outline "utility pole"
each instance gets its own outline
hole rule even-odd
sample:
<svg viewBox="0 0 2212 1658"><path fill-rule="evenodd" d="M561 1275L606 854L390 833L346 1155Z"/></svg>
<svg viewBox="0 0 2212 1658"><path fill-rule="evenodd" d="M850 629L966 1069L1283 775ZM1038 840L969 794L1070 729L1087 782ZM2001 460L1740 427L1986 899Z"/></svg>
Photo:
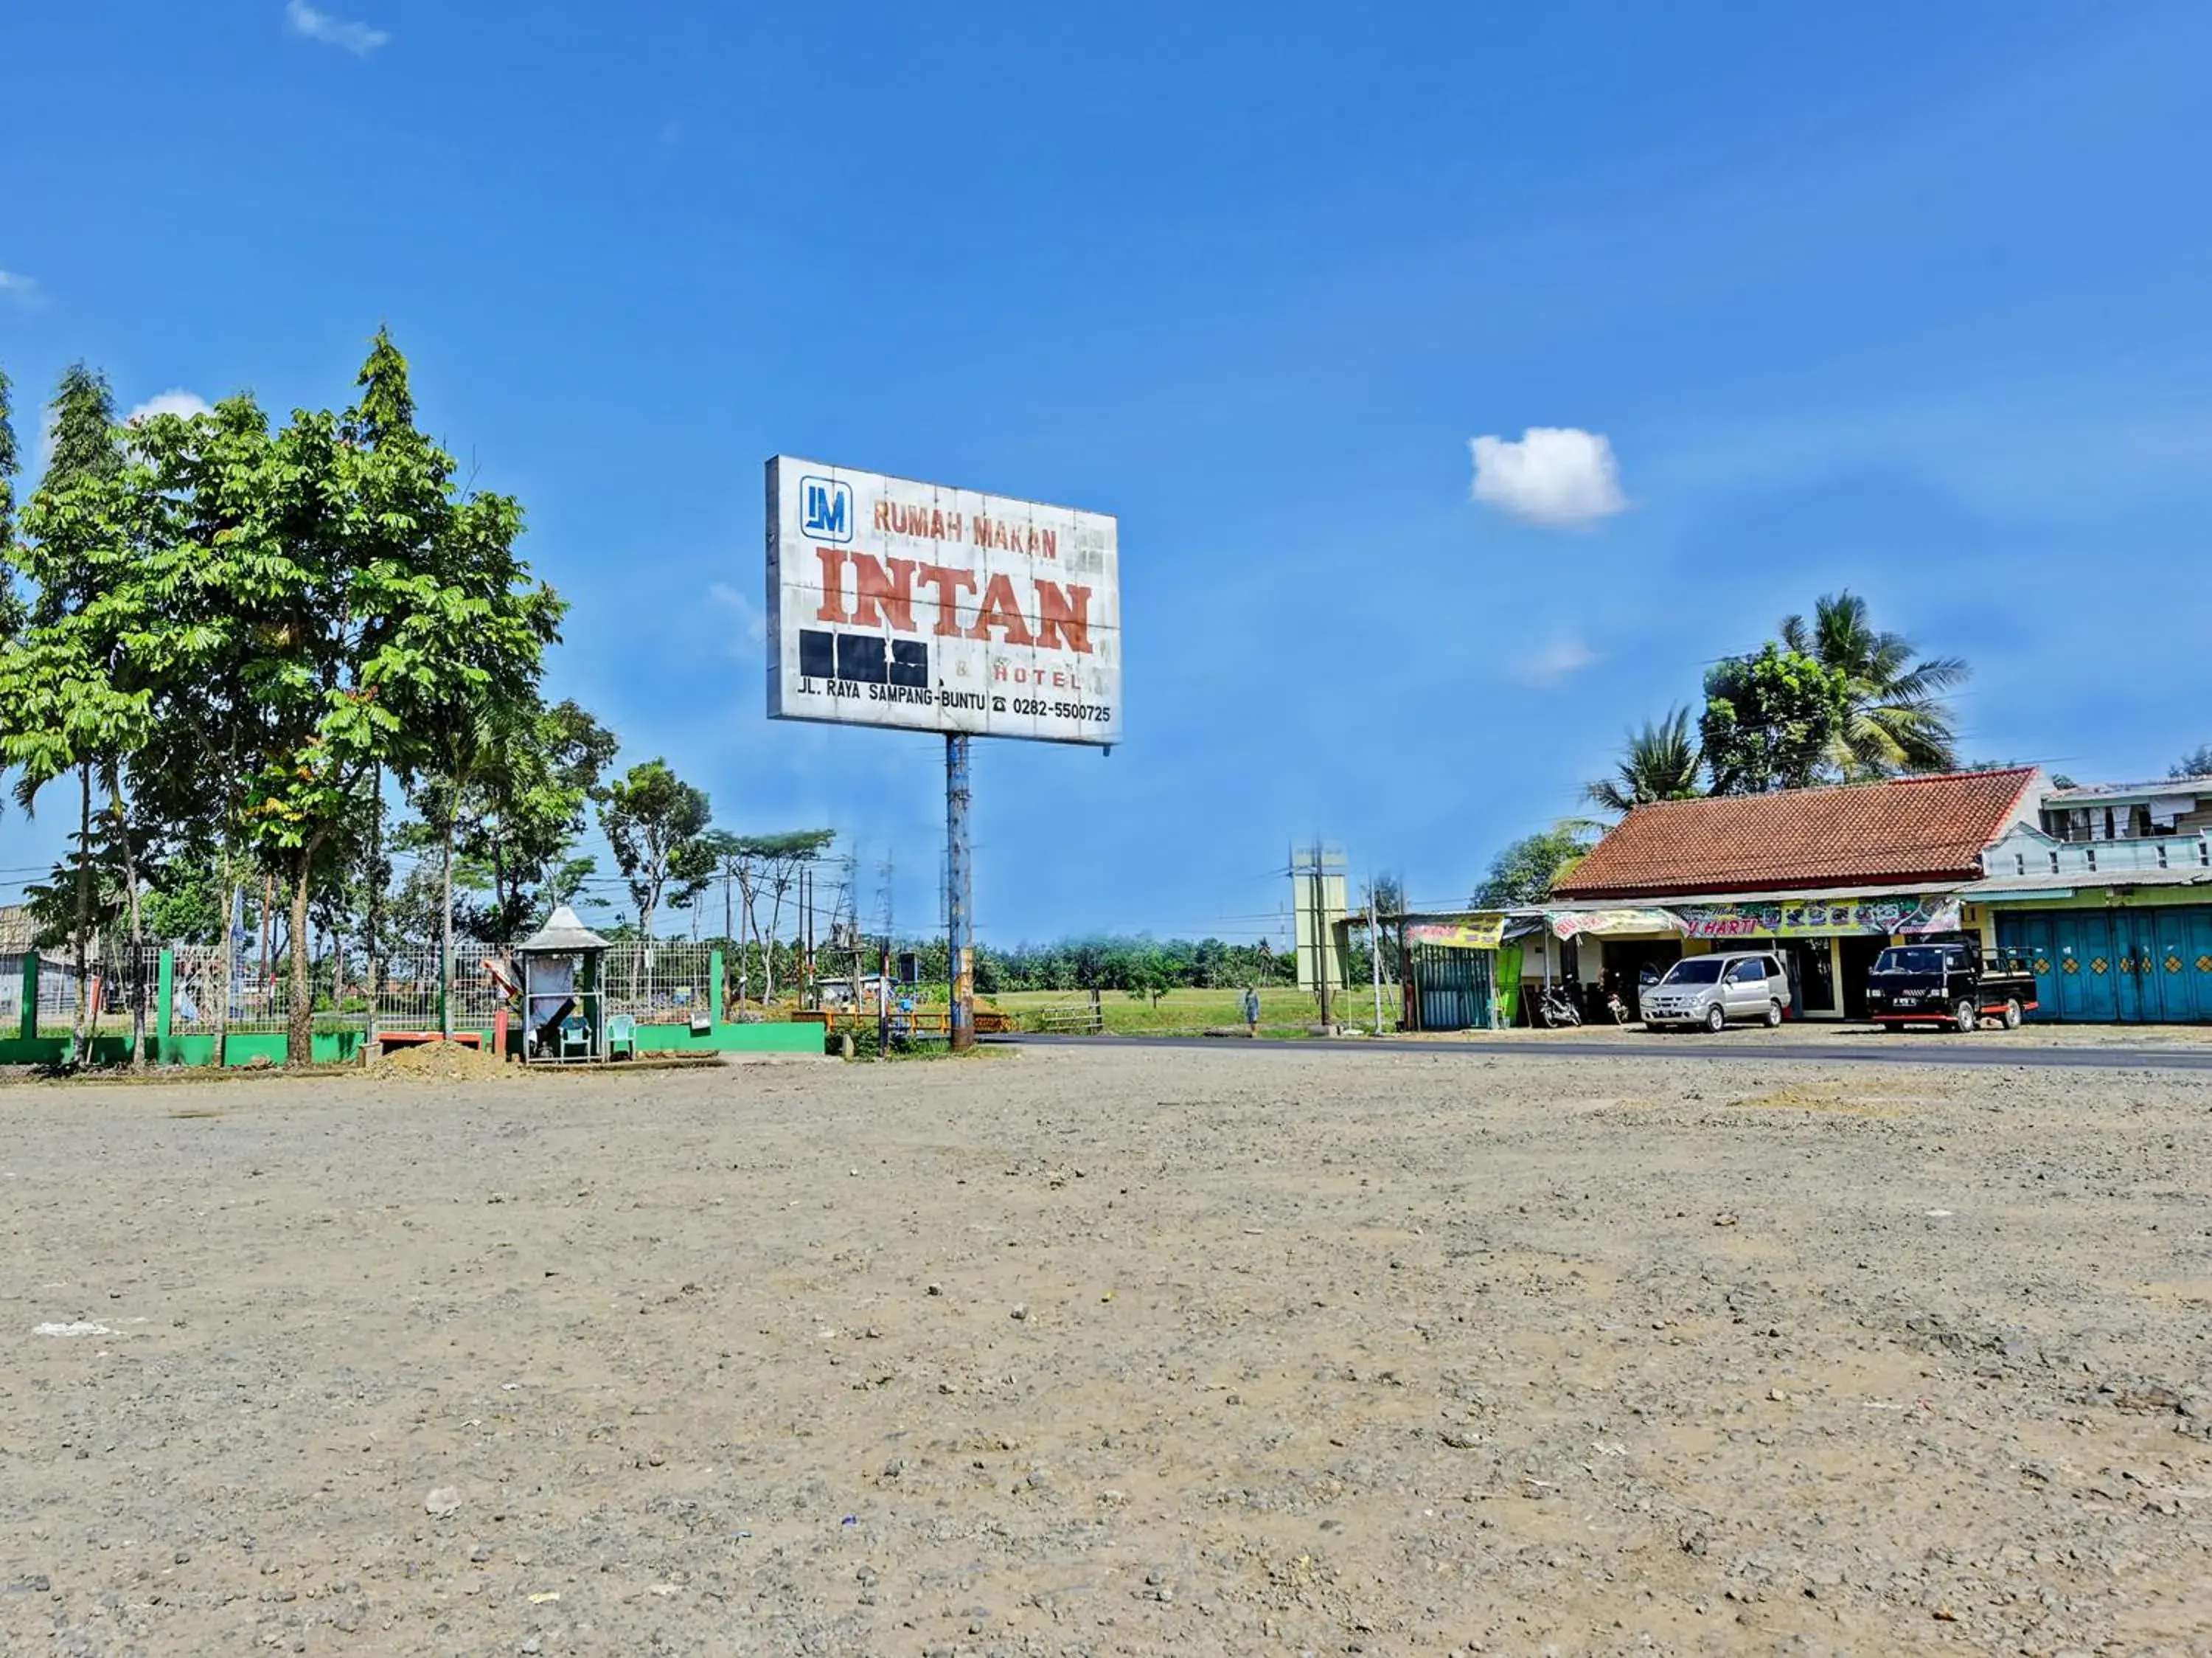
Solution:
<svg viewBox="0 0 2212 1658"><path fill-rule="evenodd" d="M819 1005L815 986L815 939L813 903L813 873L811 863L801 865L799 872L800 921L803 942L802 977L802 1006Z"/></svg>
<svg viewBox="0 0 2212 1658"><path fill-rule="evenodd" d="M894 852L892 844L888 843L880 871L880 894L879 916L881 926L878 966L878 1002L879 1054L887 1045L890 1000L890 984L894 923Z"/></svg>
<svg viewBox="0 0 2212 1658"><path fill-rule="evenodd" d="M856 1016L858 1013L862 965L862 954L857 923L857 869L860 851L856 849L847 856L841 891L842 906L845 913L846 943L850 954L850 992L849 1005Z"/></svg>

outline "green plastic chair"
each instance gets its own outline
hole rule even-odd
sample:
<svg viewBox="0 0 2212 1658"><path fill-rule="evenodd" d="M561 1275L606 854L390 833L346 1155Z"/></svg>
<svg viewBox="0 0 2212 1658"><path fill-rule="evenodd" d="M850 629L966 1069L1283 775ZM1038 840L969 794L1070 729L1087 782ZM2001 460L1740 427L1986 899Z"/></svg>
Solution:
<svg viewBox="0 0 2212 1658"><path fill-rule="evenodd" d="M635 1044L635 1021L632 1015L617 1015L608 1020L606 1028L607 1053L611 1059L619 1048L629 1058L635 1059L637 1054Z"/></svg>
<svg viewBox="0 0 2212 1658"><path fill-rule="evenodd" d="M562 1021L559 1028L559 1058L564 1061L574 1055L588 1056L591 1046L591 1028L580 1016L571 1015Z"/></svg>

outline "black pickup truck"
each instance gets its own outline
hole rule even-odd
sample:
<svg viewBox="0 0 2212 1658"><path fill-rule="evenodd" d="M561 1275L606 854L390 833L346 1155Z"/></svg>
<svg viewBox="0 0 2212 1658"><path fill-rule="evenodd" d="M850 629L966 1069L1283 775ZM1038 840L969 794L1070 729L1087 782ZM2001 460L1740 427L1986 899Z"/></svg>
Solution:
<svg viewBox="0 0 2212 1658"><path fill-rule="evenodd" d="M1882 950L1869 973L1868 990L1870 1018L1893 1031L1917 1024L1948 1025L1965 1033L1978 1030L1984 1018L1999 1019L2007 1029L2017 1028L2026 1011L2038 1007L2036 979L2023 961L1984 962L1978 947L1970 942L1897 945Z"/></svg>

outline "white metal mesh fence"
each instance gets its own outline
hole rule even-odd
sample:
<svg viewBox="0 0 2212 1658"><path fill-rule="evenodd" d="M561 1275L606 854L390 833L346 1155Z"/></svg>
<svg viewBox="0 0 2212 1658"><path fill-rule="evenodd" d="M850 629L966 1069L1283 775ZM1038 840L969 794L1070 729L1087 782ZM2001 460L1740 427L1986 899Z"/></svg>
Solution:
<svg viewBox="0 0 2212 1658"><path fill-rule="evenodd" d="M74 962L63 952L50 950L40 953L34 1019L35 1028L42 1035L69 1034L76 1028L81 1002L80 982ZM126 949L110 960L88 961L82 987L82 996L94 999L97 1005L88 1008L95 1028L128 1028L133 995L143 994L151 1006L151 990L141 990L131 982L131 963ZM0 1027L11 1034L21 1027L26 953L0 954Z"/></svg>
<svg viewBox="0 0 2212 1658"><path fill-rule="evenodd" d="M694 1017L712 1015L711 945L678 941L629 941L611 944L602 965L601 982L608 1016L628 1015L643 1024L686 1023Z"/></svg>
<svg viewBox="0 0 2212 1658"><path fill-rule="evenodd" d="M224 1010L222 954L219 947L179 945L173 948L172 1014L173 1032L179 1035L210 1033L216 1029Z"/></svg>
<svg viewBox="0 0 2212 1658"><path fill-rule="evenodd" d="M231 961L227 986L221 946L179 945L173 947L173 1033L179 1035L210 1035L219 1028L238 1034L280 1033L289 1030L292 997L289 961L267 966L241 953ZM366 976L362 963L327 955L310 963L310 987L316 1029L357 1028L366 1021ZM149 979L156 969L150 960L143 969ZM148 946L147 955L158 959L158 948Z"/></svg>
<svg viewBox="0 0 2212 1658"><path fill-rule="evenodd" d="M143 1013L147 1028L151 1029L155 1017L158 978L159 946L135 946L125 943L114 946L96 966L101 1028L127 1030L132 1023L134 1013ZM41 1003L46 1000L42 974Z"/></svg>
<svg viewBox="0 0 2212 1658"><path fill-rule="evenodd" d="M389 1031L434 1031L442 1028L439 951L429 949L400 953L379 966L375 997L379 1029ZM456 943L453 954L451 1022L455 1031L489 1029L501 1008L515 1009L514 991L520 978L509 952L501 948L475 943Z"/></svg>
<svg viewBox="0 0 2212 1658"><path fill-rule="evenodd" d="M44 958L35 1004L43 1021L50 1021L52 1016L69 1017L76 1009L78 992L73 964L49 954ZM19 953L0 955L0 1015L12 1024L21 1015L25 955Z"/></svg>
<svg viewBox="0 0 2212 1658"><path fill-rule="evenodd" d="M129 1031L135 1007L143 1009L149 1031L156 1027L160 959L166 949L171 959L170 1029L176 1036L282 1033L289 1028L292 997L289 960L262 964L252 950L236 950L227 965L220 945L117 946L88 973L103 1032ZM431 948L404 951L374 964L356 948L340 956L325 953L310 966L313 1020L318 1030L363 1028L373 1008L380 1032L435 1032L442 1027L439 952ZM714 1016L711 943L664 940L618 942L609 947L599 967L603 1017L627 1015L641 1024L685 1024ZM489 1030L501 1009L520 1015L520 961L510 947L465 943L455 947L451 994L453 1030ZM38 995L39 1027L46 1035L69 1033L76 1019L81 991L71 965L48 951L41 960ZM13 1030L21 1020L24 958L0 955L0 1029Z"/></svg>

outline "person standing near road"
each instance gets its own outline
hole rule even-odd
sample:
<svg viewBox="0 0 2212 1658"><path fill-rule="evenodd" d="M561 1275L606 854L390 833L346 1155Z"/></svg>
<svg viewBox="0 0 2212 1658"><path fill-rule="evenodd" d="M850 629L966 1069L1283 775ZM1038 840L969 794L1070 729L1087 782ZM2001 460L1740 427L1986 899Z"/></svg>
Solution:
<svg viewBox="0 0 2212 1658"><path fill-rule="evenodd" d="M1243 1012L1249 1038L1255 1038L1260 1013L1260 1001L1255 986L1248 986L1243 999Z"/></svg>

